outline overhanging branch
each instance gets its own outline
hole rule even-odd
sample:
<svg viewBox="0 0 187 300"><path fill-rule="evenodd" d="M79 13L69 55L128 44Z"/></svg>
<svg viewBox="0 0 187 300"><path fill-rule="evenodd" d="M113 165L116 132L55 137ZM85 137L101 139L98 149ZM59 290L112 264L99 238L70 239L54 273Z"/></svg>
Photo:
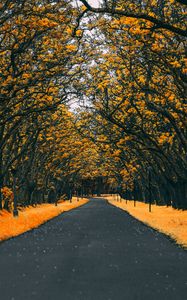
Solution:
<svg viewBox="0 0 187 300"><path fill-rule="evenodd" d="M157 26L154 28L161 28L165 29L182 36L186 37L187 35L187 30L182 29L178 27L172 25L156 18L146 14L131 13L124 11L126 10L113 8L112 9L108 7L96 8L91 6L87 1L88 0L80 0L86 8L85 10L86 12L89 11L96 13L100 13L104 14L105 13L115 16L122 16L129 17L133 18L146 20L151 22ZM183 3L183 5L185 1L177 1ZM81 14L84 15L84 12ZM80 23L80 19L79 17L79 21Z"/></svg>

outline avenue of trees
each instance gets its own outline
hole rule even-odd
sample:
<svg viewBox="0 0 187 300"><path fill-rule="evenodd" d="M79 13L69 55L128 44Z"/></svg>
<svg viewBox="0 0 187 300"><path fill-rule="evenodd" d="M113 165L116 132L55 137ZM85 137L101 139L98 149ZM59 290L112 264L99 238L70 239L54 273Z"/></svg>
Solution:
<svg viewBox="0 0 187 300"><path fill-rule="evenodd" d="M77 1L3 0L0 5L0 192L0 209L9 207L13 195L12 191L16 192L20 204L25 205L56 201L63 195L69 199L75 191L79 196L87 193L118 192L125 198L171 205L176 208L187 209L187 142L186 138L187 116L186 94L187 90L186 23L187 7L183 1L165 0L103 1L98 9L91 7L88 1ZM77 109L72 103L78 102L81 106Z"/></svg>

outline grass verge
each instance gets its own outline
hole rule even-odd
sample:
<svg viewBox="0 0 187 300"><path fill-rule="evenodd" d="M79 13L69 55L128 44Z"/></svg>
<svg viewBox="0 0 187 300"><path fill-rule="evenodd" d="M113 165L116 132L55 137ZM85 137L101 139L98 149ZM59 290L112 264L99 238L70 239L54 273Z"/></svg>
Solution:
<svg viewBox="0 0 187 300"><path fill-rule="evenodd" d="M65 212L80 206L88 202L88 199L81 199L80 198L78 202L73 196L72 202L68 201L60 202L57 207L53 204L42 204L35 207L30 206L19 211L19 217L15 218L11 215L13 214L4 210L0 211L0 241L2 241L21 234L34 228L36 228L40 225L64 212Z"/></svg>
<svg viewBox="0 0 187 300"><path fill-rule="evenodd" d="M161 206L152 205L152 210L150 213L148 209L148 204L136 201L136 206L134 207L134 201L128 201L122 200L122 202L118 201L112 196L109 196L104 198L107 199L109 203L122 209L126 211L131 215L137 219L157 230L167 235L173 239L179 245L187 249L187 211L177 210L171 207Z"/></svg>

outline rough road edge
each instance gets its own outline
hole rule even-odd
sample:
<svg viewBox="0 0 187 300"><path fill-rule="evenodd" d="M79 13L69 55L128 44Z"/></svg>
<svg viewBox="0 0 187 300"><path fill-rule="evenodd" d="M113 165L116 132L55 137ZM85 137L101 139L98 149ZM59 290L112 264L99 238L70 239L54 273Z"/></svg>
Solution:
<svg viewBox="0 0 187 300"><path fill-rule="evenodd" d="M44 220L40 223L33 227L27 230L25 230L19 233L20 234L12 235L3 239L0 239L0 245L5 242L11 239L17 238L18 237L28 232L31 232L35 230L41 226L49 222L63 214L67 213L73 210L75 210L79 208L84 205L85 205L89 202L89 198L84 198L85 202L75 207L70 208L70 209L59 212L58 214L48 219Z"/></svg>
<svg viewBox="0 0 187 300"><path fill-rule="evenodd" d="M178 242L177 241L173 236L168 233L161 230L155 227L151 226L148 222L143 222L145 221L140 220L131 214L131 213L124 209L119 207L112 203L108 199L104 198L104 200L107 200L108 204L120 210L121 211L122 211L127 214L132 218L136 220L142 224L143 225L150 229L151 229L156 232L158 232L166 237L169 241L180 249L185 250L183 251L187 251L187 247L185 245L181 244Z"/></svg>

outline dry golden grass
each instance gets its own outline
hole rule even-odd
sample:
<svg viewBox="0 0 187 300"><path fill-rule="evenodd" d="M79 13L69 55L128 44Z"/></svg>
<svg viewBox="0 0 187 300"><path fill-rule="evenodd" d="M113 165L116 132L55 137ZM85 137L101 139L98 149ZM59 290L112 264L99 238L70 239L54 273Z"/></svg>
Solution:
<svg viewBox="0 0 187 300"><path fill-rule="evenodd" d="M122 202L116 201L113 196L104 197L112 204L126 211L134 217L148 225L152 227L169 236L176 241L177 244L181 245L185 248L187 248L187 211L177 210L171 207L161 206L152 205L152 212L149 212L148 208L148 204L136 201L136 207L134 207L133 201L128 201L122 200Z"/></svg>
<svg viewBox="0 0 187 300"><path fill-rule="evenodd" d="M22 233L37 227L42 224L60 214L63 212L68 211L84 204L89 201L86 199L81 199L80 198L78 202L73 196L72 203L69 201L60 202L57 207L53 204L42 204L35 207L30 207L23 209L19 213L19 217L15 218L11 215L13 214L4 210L0 212L0 241L19 235Z"/></svg>

